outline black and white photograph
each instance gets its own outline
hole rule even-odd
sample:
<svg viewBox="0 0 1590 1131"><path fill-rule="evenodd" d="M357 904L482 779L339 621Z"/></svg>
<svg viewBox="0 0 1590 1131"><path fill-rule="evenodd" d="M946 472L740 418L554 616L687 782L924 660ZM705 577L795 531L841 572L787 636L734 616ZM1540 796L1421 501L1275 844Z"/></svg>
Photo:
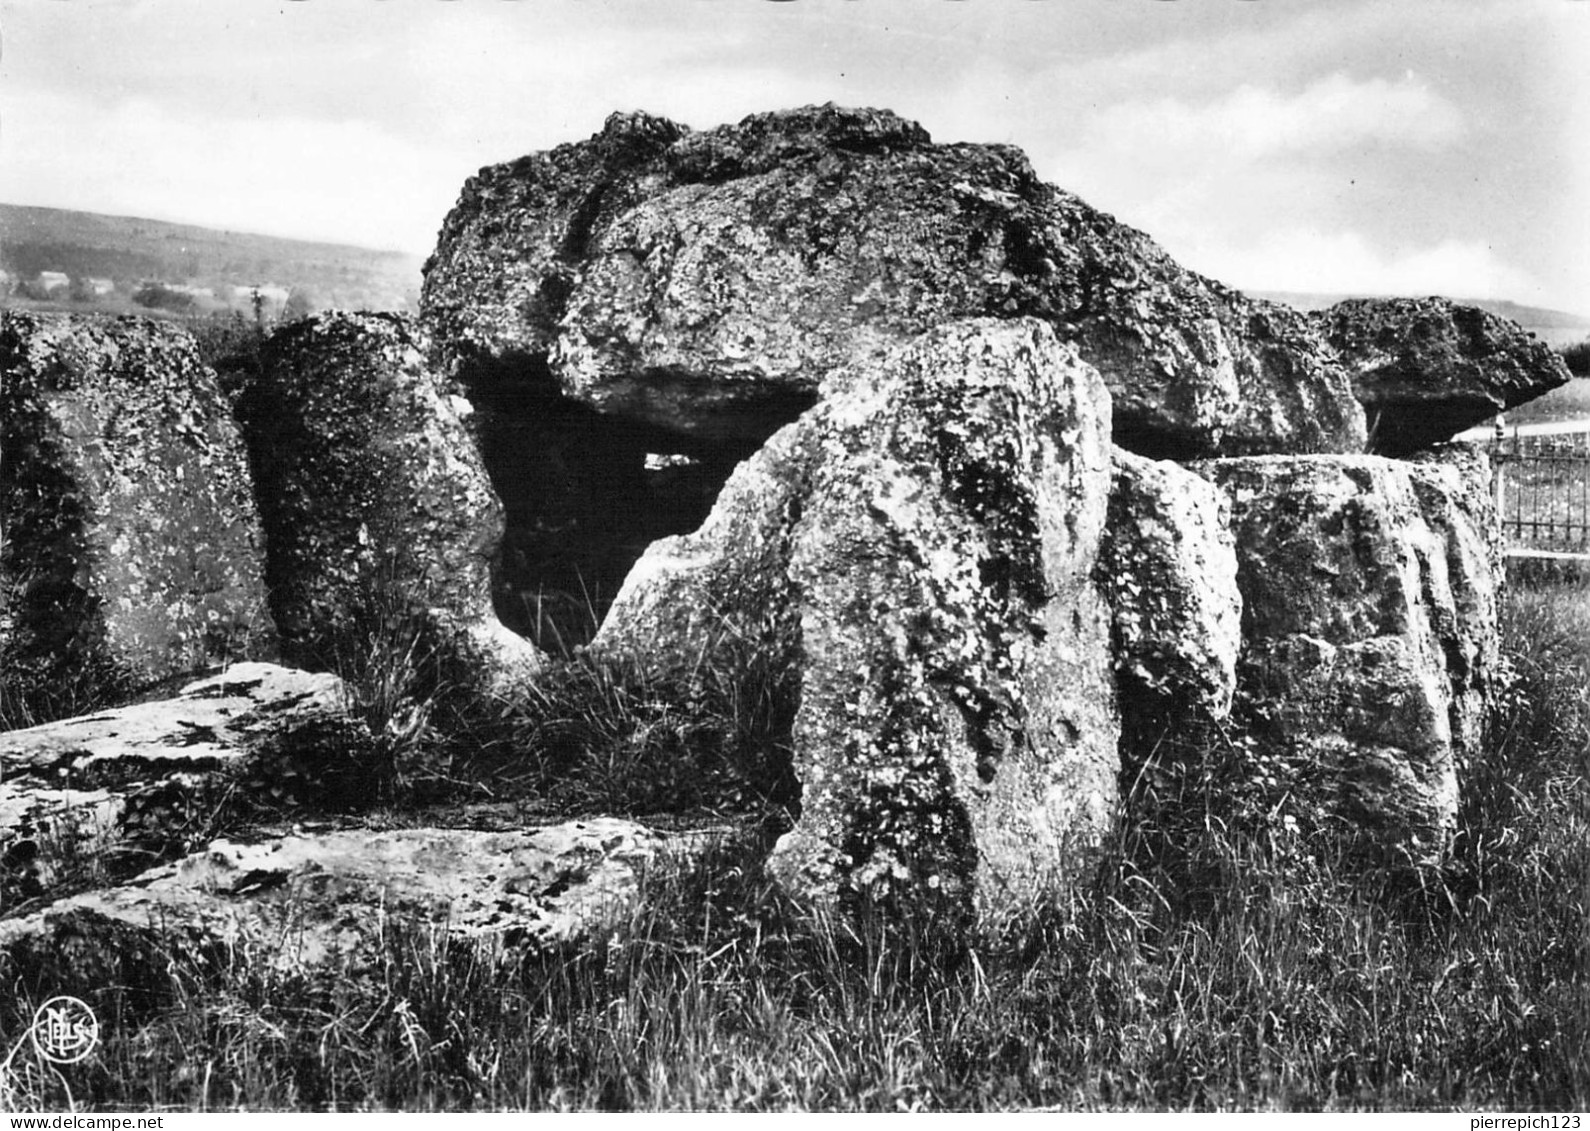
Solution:
<svg viewBox="0 0 1590 1131"><path fill-rule="evenodd" d="M1590 1131L1590 1055L1590 0L0 0L0 1112L13 1128L179 1129L247 1113L1200 1113L1444 1113L1452 1131Z"/></svg>

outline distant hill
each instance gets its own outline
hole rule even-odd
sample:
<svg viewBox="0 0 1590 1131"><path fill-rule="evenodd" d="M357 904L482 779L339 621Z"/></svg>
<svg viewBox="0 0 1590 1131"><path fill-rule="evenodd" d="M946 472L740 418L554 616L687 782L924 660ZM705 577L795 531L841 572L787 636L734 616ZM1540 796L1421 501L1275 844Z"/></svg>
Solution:
<svg viewBox="0 0 1590 1131"><path fill-rule="evenodd" d="M301 241L136 218L0 203L0 305L200 314L229 309L251 311L257 290L269 314L280 312L292 295L299 311L324 309L417 310L421 262L416 256L355 246Z"/></svg>
<svg viewBox="0 0 1590 1131"><path fill-rule="evenodd" d="M1590 338L1590 315L1582 315L1556 310L1528 306L1504 300L1458 298L1454 301L1478 307L1516 322L1546 342L1555 346L1571 344ZM1348 298L1384 296L1270 291L1247 291L1251 296L1277 302L1307 311L1324 309Z"/></svg>

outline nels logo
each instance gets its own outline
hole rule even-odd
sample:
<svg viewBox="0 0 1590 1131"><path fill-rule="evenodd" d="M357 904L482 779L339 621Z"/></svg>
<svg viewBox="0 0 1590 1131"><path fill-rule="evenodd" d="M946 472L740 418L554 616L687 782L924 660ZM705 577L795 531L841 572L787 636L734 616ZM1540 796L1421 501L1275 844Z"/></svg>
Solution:
<svg viewBox="0 0 1590 1131"><path fill-rule="evenodd" d="M72 996L57 996L46 1001L35 1013L30 1035L37 1051L44 1059L56 1064L76 1063L86 1058L99 1043L99 1025L93 1010L84 1002Z"/></svg>

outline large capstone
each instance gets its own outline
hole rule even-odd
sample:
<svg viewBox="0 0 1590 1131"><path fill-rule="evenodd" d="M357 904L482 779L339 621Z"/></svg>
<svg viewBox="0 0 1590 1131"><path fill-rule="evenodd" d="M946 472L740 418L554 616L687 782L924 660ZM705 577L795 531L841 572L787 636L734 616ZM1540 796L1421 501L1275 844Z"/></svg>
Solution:
<svg viewBox="0 0 1590 1131"><path fill-rule="evenodd" d="M502 537L502 512L466 423L471 405L428 366L426 339L403 315L333 313L291 324L267 341L259 375L246 386L237 404L253 462L269 549L267 576L284 652L295 664L356 672L387 638L412 630L416 647L460 655L491 681L532 671L539 661L534 647L500 625L491 605L491 565Z"/></svg>
<svg viewBox="0 0 1590 1131"><path fill-rule="evenodd" d="M1145 236L1039 179L1020 150L1000 145L935 145L922 127L888 112L827 106L764 114L700 133L645 113L615 114L593 138L483 170L466 184L427 266L421 309L449 374L461 379L477 407L488 464L510 515L500 607L517 629L578 643L650 540L696 529L733 466L818 400L840 372L878 360L929 329L963 317L1038 318L1103 374L1114 399L1115 442L1153 457L1363 450L1364 420L1344 370L1305 314L1249 298L1182 268Z"/></svg>
<svg viewBox="0 0 1590 1131"><path fill-rule="evenodd" d="M1038 179L1021 151L1001 145L935 145L922 127L885 111L826 106L766 114L700 133L645 114L614 115L593 139L483 170L466 185L428 265L421 308L456 365L518 359L536 371L546 364L566 394L611 416L661 428L695 448L751 450L816 399L830 374L949 320L968 316L1039 317L1104 373L1115 401L1117 442L1149 454L1354 451L1363 447L1363 418L1340 366L1303 314L1252 300L1180 267L1146 237Z"/></svg>
<svg viewBox="0 0 1590 1131"><path fill-rule="evenodd" d="M1442 442L1504 410L1510 409L1566 383L1571 377L1561 356L1515 323L1484 310L1440 298L1348 300L1313 316L1346 365L1367 415L1371 451L1403 457Z"/></svg>
<svg viewBox="0 0 1590 1131"><path fill-rule="evenodd" d="M831 394L736 470L700 532L653 545L631 575L594 645L599 650L672 666L709 664L746 639L797 666L799 703L793 730L795 772L802 786L800 818L772 853L771 870L785 887L808 898L847 905L870 900L994 919L1074 881L1090 847L1106 832L1114 811L1118 725L1113 704L1107 616L1093 576L1109 488L1109 402L1100 376L1038 320L981 320L950 324L836 377Z"/></svg>
<svg viewBox="0 0 1590 1131"><path fill-rule="evenodd" d="M276 645L261 575L262 540L242 444L213 372L203 364L187 331L171 323L133 318L107 319L0 311L0 722L14 726L87 709L135 688L206 669L229 660L270 655Z"/></svg>

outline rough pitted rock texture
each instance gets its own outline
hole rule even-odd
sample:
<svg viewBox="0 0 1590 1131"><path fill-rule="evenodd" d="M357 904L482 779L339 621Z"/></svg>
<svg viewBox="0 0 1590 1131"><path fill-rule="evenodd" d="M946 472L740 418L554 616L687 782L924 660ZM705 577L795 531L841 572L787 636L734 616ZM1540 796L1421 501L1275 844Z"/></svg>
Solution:
<svg viewBox="0 0 1590 1131"><path fill-rule="evenodd" d="M813 439L828 417L818 411L780 430L760 451L737 466L724 485L710 514L697 531L652 542L628 575L590 647L594 654L626 655L662 675L683 676L699 668L704 659L720 663L727 649L742 647L760 652L774 669L799 662L799 611L789 571L793 544L811 490L813 469L822 456Z"/></svg>
<svg viewBox="0 0 1590 1131"><path fill-rule="evenodd" d="M254 469L269 549L267 579L285 656L306 667L344 668L368 654L372 630L411 617L427 623L449 649L460 649L497 679L534 670L539 658L532 645L502 628L492 608L490 566L503 530L502 512L466 425L470 406L429 368L425 337L402 315L332 313L292 324L267 341L259 376L245 388L237 404Z"/></svg>
<svg viewBox="0 0 1590 1131"><path fill-rule="evenodd" d="M1497 594L1500 572L1493 516L1484 489L1483 456L1462 449L1414 463L1371 456L1213 460L1196 468L1223 489L1231 503L1243 601L1244 653L1239 667L1238 710L1264 749L1277 753L1290 769L1295 799L1357 831L1365 844L1420 863L1439 859L1457 812L1457 765L1476 753L1497 663Z"/></svg>
<svg viewBox="0 0 1590 1131"><path fill-rule="evenodd" d="M1571 378L1561 355L1510 320L1442 298L1348 300L1313 316L1352 376L1357 397L1364 406L1370 429L1370 451L1403 457L1445 441L1492 416L1565 384Z"/></svg>
<svg viewBox="0 0 1590 1131"><path fill-rule="evenodd" d="M1218 720L1230 714L1241 637L1242 600L1237 583L1237 558L1230 526L1230 507L1223 493L1211 483L1175 463L1151 460L1117 449L1113 454L1113 477L1098 573L1111 613L1114 654L1123 716L1138 711L1156 718L1124 719L1129 732L1164 720L1168 714Z"/></svg>
<svg viewBox="0 0 1590 1131"><path fill-rule="evenodd" d="M322 806L336 804L334 784L341 778L344 791L366 797L372 781L362 767L374 744L367 730L347 714L348 694L340 678L251 661L187 685L174 698L138 704L0 734L0 763L6 770L0 785L0 888L9 894L36 895L51 889L53 879L90 851L107 860L132 855L144 866L150 855L206 832L228 790L276 791L278 797L298 779Z"/></svg>
<svg viewBox="0 0 1590 1131"><path fill-rule="evenodd" d="M421 307L455 373L543 387L550 383L608 416L672 434L681 451L747 453L817 399L830 375L950 320L972 316L1040 317L1104 374L1115 400L1116 442L1153 456L1362 450L1365 424L1343 369L1304 314L1241 295L1178 266L1148 238L1038 179L1021 151L1000 145L934 145L922 127L887 112L827 106L760 115L701 133L643 113L615 114L593 139L483 170L466 184L427 267Z"/></svg>
<svg viewBox="0 0 1590 1131"><path fill-rule="evenodd" d="M106 319L0 311L0 666L10 718L46 716L132 688L203 670L223 661L272 654L275 635L261 577L262 542L242 444L213 373L200 361L189 333L167 322L130 318Z"/></svg>
<svg viewBox="0 0 1590 1131"><path fill-rule="evenodd" d="M586 935L625 919L639 902L641 872L662 856L683 867L722 839L714 833L663 834L621 819L602 818L500 833L446 828L340 831L282 837L251 844L219 840L173 864L147 871L124 886L74 895L26 917L0 922L0 946L16 957L31 950L79 955L89 964L153 947L168 954L175 940L245 949L265 965L282 970L328 969L345 972L368 968L387 957L383 934L421 921L458 938L496 937L510 943L551 943Z"/></svg>
<svg viewBox="0 0 1590 1131"><path fill-rule="evenodd" d="M1104 832L1114 809L1118 724L1114 713L1106 614L1092 577L1109 488L1108 403L1100 377L1039 322L982 320L952 324L838 378L834 392L735 471L701 532L655 545L634 571L595 645L647 659L658 636L709 654L719 642L753 639L791 659L799 672L799 705L793 729L795 771L803 789L799 821L774 849L769 868L788 889L819 901L879 900L994 918L1074 879L1085 849Z"/></svg>
<svg viewBox="0 0 1590 1131"><path fill-rule="evenodd" d="M1496 692L1500 645L1500 602L1505 583L1505 542L1491 491L1491 463L1481 447L1450 443L1413 456L1412 486L1426 523L1446 547L1446 595L1432 585L1435 631L1444 657L1451 690L1449 714L1455 750L1460 760L1478 753Z"/></svg>

